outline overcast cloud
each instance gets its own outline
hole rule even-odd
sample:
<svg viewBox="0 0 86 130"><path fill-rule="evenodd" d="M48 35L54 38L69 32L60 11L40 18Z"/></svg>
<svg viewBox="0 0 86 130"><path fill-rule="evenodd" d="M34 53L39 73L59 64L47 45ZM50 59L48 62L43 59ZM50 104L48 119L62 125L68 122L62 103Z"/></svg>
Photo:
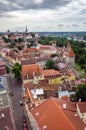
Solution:
<svg viewBox="0 0 86 130"><path fill-rule="evenodd" d="M0 0L0 31L7 31L7 29L11 29L9 30L14 31L20 30L18 31L24 31L26 26L28 27L28 31L86 31L85 20L86 22L86 1L84 0Z"/></svg>

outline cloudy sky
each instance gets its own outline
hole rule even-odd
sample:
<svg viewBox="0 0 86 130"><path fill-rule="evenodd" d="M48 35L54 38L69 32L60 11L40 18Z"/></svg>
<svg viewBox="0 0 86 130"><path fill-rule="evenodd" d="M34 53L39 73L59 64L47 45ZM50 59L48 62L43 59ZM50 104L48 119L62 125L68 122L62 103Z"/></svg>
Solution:
<svg viewBox="0 0 86 130"><path fill-rule="evenodd" d="M7 31L8 29L12 31L24 31L27 25L28 31L34 31L38 32L39 31L86 31L86 0L0 0L0 31Z"/></svg>

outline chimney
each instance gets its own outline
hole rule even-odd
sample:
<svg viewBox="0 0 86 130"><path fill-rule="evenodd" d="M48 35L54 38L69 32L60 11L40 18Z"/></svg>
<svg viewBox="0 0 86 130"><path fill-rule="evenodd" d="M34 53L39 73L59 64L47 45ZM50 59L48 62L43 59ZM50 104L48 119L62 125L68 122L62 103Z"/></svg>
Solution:
<svg viewBox="0 0 86 130"><path fill-rule="evenodd" d="M6 117L5 116L3 112L1 115L2 119Z"/></svg>
<svg viewBox="0 0 86 130"><path fill-rule="evenodd" d="M66 103L64 103L63 106L64 109L66 109Z"/></svg>

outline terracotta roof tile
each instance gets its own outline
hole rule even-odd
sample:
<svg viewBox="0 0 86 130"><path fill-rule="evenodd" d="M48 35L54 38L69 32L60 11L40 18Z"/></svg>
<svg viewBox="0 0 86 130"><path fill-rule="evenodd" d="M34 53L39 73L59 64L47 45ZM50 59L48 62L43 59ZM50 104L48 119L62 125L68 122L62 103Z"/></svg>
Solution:
<svg viewBox="0 0 86 130"><path fill-rule="evenodd" d="M75 57L75 55L72 49L71 48L68 52L67 56L70 57Z"/></svg>
<svg viewBox="0 0 86 130"><path fill-rule="evenodd" d="M46 130L83 130L85 126L85 125L80 119L78 116L75 116L75 112L76 113L74 105L72 105L72 103L64 101L65 100L60 100L52 98L50 98L44 102L37 107L32 110L31 112L40 129L43 129L44 126L46 126ZM66 109L63 108L63 104L66 104ZM37 113L39 114L36 114Z"/></svg>
<svg viewBox="0 0 86 130"><path fill-rule="evenodd" d="M35 48L28 48L24 50L23 49L22 53L29 52L27 53L32 53L35 52L33 53L39 52L41 51Z"/></svg>
<svg viewBox="0 0 86 130"><path fill-rule="evenodd" d="M8 129L9 127L9 130L14 130L12 119L12 114L11 116L10 109L8 108L3 109L5 110L0 110L0 130L5 130L7 126ZM1 115L3 112L5 117L4 117L2 120Z"/></svg>
<svg viewBox="0 0 86 130"><path fill-rule="evenodd" d="M67 95L66 96L62 96L61 99L68 101L68 99L69 99Z"/></svg>
<svg viewBox="0 0 86 130"><path fill-rule="evenodd" d="M60 75L60 72L58 71L52 70L54 69L51 69L47 70L42 70L42 74L45 76L56 75Z"/></svg>
<svg viewBox="0 0 86 130"><path fill-rule="evenodd" d="M35 76L41 76L41 70L40 66L36 64L31 64L33 65L23 65L22 68L22 78L24 79L28 78L26 76L27 76L28 73L28 77L30 79L33 79L33 72Z"/></svg>
<svg viewBox="0 0 86 130"><path fill-rule="evenodd" d="M79 108L81 113L86 113L86 102L80 102L77 104Z"/></svg>

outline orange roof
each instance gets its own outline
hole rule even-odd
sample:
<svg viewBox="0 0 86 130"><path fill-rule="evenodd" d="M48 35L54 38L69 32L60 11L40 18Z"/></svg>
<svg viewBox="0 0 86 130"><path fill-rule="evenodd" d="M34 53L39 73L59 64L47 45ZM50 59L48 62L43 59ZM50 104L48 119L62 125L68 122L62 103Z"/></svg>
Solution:
<svg viewBox="0 0 86 130"><path fill-rule="evenodd" d="M24 95L26 100L30 99L31 93L29 89L27 87L25 90L25 95Z"/></svg>
<svg viewBox="0 0 86 130"><path fill-rule="evenodd" d="M86 102L80 102L77 104L79 108L81 113L86 113Z"/></svg>
<svg viewBox="0 0 86 130"><path fill-rule="evenodd" d="M37 124L40 129L42 129L46 128L46 130L83 130L85 126L85 125L82 121L78 116L75 116L76 113L74 105L72 105L72 103L64 101L64 100L57 99L53 98L49 98L49 99L45 101L37 107L32 110L31 112L33 116L34 117ZM63 107L64 102L66 105L66 109L64 108Z"/></svg>
<svg viewBox="0 0 86 130"><path fill-rule="evenodd" d="M23 53L28 52L29 53L33 53L40 52L38 49L34 48L29 48L25 49L21 52Z"/></svg>
<svg viewBox="0 0 86 130"><path fill-rule="evenodd" d="M62 96L61 99L68 101L68 99L69 99L67 95L66 96Z"/></svg>
<svg viewBox="0 0 86 130"><path fill-rule="evenodd" d="M22 77L23 79L27 78L26 75L27 77L27 73L28 75L28 79L33 79L33 76L41 76L41 67L39 65L35 64L30 64L32 65L23 65L22 68Z"/></svg>
<svg viewBox="0 0 86 130"><path fill-rule="evenodd" d="M72 49L71 48L68 52L67 56L70 57L75 57L75 55Z"/></svg>
<svg viewBox="0 0 86 130"><path fill-rule="evenodd" d="M6 107L8 108L2 109L0 111L0 130L14 130L14 124L12 118L13 118L9 107ZM5 117L3 119L1 115L4 114Z"/></svg>
<svg viewBox="0 0 86 130"><path fill-rule="evenodd" d="M40 50L49 50L53 51L57 49L53 46L49 45L42 45L41 47L40 45Z"/></svg>
<svg viewBox="0 0 86 130"><path fill-rule="evenodd" d="M28 87L30 90L34 88L34 87L37 88L37 85L34 85L33 82L27 82L29 83L25 83L23 84L26 89Z"/></svg>
<svg viewBox="0 0 86 130"><path fill-rule="evenodd" d="M60 75L60 72L58 71L52 70L54 69L50 69L48 70L42 70L42 72L43 76L47 76L54 75Z"/></svg>

